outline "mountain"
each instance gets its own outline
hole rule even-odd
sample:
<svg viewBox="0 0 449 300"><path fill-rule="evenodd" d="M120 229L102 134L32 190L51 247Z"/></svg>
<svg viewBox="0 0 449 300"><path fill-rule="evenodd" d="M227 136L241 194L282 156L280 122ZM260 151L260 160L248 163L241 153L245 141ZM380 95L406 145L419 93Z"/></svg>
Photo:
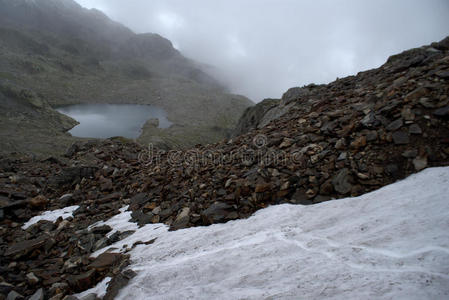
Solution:
<svg viewBox="0 0 449 300"><path fill-rule="evenodd" d="M105 34L103 42L98 42L98 32L93 29L83 41L74 42L64 33L77 18L68 18L67 26L40 31L36 20L25 28L2 18L1 60L0 129L3 149L35 150L37 146L48 153L71 144L62 157L49 156L40 159L20 152L0 155L0 298L62 299L75 293L83 299L95 299L95 295L78 294L93 292L104 295L104 299L123 298L239 298L336 298L447 298L448 209L447 205L449 153L449 38L392 56L379 68L362 72L327 84L291 88L279 99L268 99L244 110L246 99L227 95L200 70L193 75L179 70L197 70L175 50L157 50L171 45L155 35L128 35L124 29L121 42ZM92 100L157 104L167 109L170 118L179 122L166 133L147 124L141 139L159 139L161 146L221 137L231 131L224 124L237 124L237 117L222 115L223 111L243 113L233 137L172 152L119 138L100 140L77 140L62 132L74 125L74 121L55 112L52 107L59 104L87 102ZM90 16L98 13L83 9L69 1L3 1L12 17L14 11L32 11L31 16L50 13L65 15L66 9ZM122 31L122 27L114 23L108 29ZM35 9L47 4L43 12Z"/></svg>
<svg viewBox="0 0 449 300"><path fill-rule="evenodd" d="M166 151L119 139L79 141L71 145L63 158L36 159L19 153L0 158L0 297L37 296L50 298L88 291L103 294L107 300L115 297L196 298L207 294L209 298L256 298L264 297L297 298L297 294L313 297L357 298L368 294L380 298L440 298L447 293L447 232L441 229L449 222L446 201L449 159L449 37L442 41L394 55L382 67L337 80L327 85L311 85L289 89L280 100L272 99L247 110L240 123L241 134L230 139L179 151ZM31 95L10 90L6 94L10 97L24 100L9 103L47 110L47 105ZM20 123L28 122L37 111L30 109ZM396 182L422 170L421 174Z"/></svg>
<svg viewBox="0 0 449 300"><path fill-rule="evenodd" d="M0 79L2 128L0 134L5 141L1 148L4 153L14 151L52 154L56 148L60 154L74 139L64 133L71 122L60 124L46 124L45 119L65 119L51 109L62 105L84 103L120 103L153 104L165 109L174 126L164 130L147 126L139 141L145 144L151 142L166 148L180 148L197 144L217 141L227 136L236 124L243 110L253 103L244 97L228 94L223 86L205 72L200 64L184 57L168 40L156 34L136 34L124 26L111 20L101 12L95 9L87 10L71 0L56 1L50 0L0 0ZM26 92L35 102L44 103L46 109L29 105L29 101L18 96ZM20 110L10 105L13 101L22 103ZM12 128L19 128L14 136L9 133ZM52 144L48 136L59 139ZM34 113L26 115L29 110ZM20 123L23 118L28 121ZM37 126L39 131L33 130Z"/></svg>

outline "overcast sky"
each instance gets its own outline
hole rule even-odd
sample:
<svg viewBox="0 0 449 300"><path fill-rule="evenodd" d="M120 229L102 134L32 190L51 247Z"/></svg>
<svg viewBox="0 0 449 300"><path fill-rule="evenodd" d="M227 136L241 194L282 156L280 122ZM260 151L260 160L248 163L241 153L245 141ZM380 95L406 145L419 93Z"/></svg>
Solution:
<svg viewBox="0 0 449 300"><path fill-rule="evenodd" d="M407 49L440 40L449 34L449 0L260 0L75 0L87 8L96 7L113 19L122 23L138 33L153 32L168 38L186 56L217 68L217 77L229 85L233 92L246 95L256 102L269 97L279 98L288 88L313 83L324 83L368 69L380 66L391 55Z"/></svg>

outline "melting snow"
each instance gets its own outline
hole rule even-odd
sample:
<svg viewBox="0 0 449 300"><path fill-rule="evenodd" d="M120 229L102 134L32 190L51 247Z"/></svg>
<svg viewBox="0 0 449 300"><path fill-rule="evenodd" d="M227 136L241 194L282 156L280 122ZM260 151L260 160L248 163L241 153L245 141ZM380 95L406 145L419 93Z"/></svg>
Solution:
<svg viewBox="0 0 449 300"><path fill-rule="evenodd" d="M65 208L51 211L47 211L40 215L32 218L28 221L21 228L25 230L29 227L37 223L41 220L44 220L54 222L60 217L64 218L62 219L66 219L69 217L73 217L73 212L79 208L79 206L71 206Z"/></svg>
<svg viewBox="0 0 449 300"><path fill-rule="evenodd" d="M200 227L168 232L167 226L150 224L138 229L134 234L112 246L123 250L137 241L143 242L156 238L155 244L138 246L130 251L132 263L130 267L139 274L119 294L118 299L333 299L449 299L449 167L428 169L399 182L363 196L327 202L312 206L278 205L259 211L251 218L205 227ZM128 222L130 213L123 210L121 214L104 223L117 228L136 228ZM106 250L101 248L97 255Z"/></svg>

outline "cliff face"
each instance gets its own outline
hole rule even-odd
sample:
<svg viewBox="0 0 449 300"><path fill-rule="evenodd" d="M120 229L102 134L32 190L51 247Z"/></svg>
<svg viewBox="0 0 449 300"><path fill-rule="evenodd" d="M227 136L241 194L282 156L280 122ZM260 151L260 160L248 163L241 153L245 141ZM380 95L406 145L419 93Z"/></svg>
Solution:
<svg viewBox="0 0 449 300"><path fill-rule="evenodd" d="M143 143L154 142L153 135L165 146L180 148L206 142L215 142L225 137L236 124L240 115L252 103L246 97L227 94L225 88L205 72L199 64L184 57L172 45L170 41L156 34L136 34L124 26L111 20L98 10L86 10L71 0L58 1L48 0L0 0L0 86L7 90L11 89L30 92L49 104L50 108L60 105L83 103L122 103L151 104L160 106L166 110L169 118L176 126L175 130L169 129L145 134L139 139ZM38 144L40 139L35 140L36 147L23 147L20 138L7 138L6 143L12 147L1 147L0 151L5 152L16 150L42 152ZM10 111L2 111L5 125L0 132L2 136L9 137L8 132L3 128L16 126L11 120L23 117L21 111L14 111L11 106ZM40 118L39 127L49 129L49 124L45 124L46 117L44 113ZM27 129L19 134L33 141L34 136L27 135ZM58 137L62 137L64 132L59 132ZM198 135L197 131L204 133Z"/></svg>

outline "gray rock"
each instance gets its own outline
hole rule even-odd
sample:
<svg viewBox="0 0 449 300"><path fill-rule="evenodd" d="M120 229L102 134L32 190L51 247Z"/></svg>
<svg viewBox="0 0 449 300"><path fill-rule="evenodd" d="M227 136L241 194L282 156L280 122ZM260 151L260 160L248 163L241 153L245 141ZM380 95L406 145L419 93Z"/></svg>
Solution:
<svg viewBox="0 0 449 300"><path fill-rule="evenodd" d="M279 118L286 114L294 105L294 102L290 104L285 106L276 106L267 111L263 117L260 121L257 127L258 128L262 128L268 125L270 122Z"/></svg>
<svg viewBox="0 0 449 300"><path fill-rule="evenodd" d="M408 133L407 133L403 131L397 131L392 134L392 135L394 143L398 145L403 144L408 144L410 141Z"/></svg>
<svg viewBox="0 0 449 300"><path fill-rule="evenodd" d="M420 171L426 168L428 163L427 158L428 157L418 157L413 160L413 164L415 168L416 171Z"/></svg>
<svg viewBox="0 0 449 300"><path fill-rule="evenodd" d="M120 273L111 279L111 280L107 288L105 296L104 295L103 300L113 300L118 294L120 290L121 289L127 285L129 281L130 280L137 275L134 271L130 270L125 270L124 272Z"/></svg>
<svg viewBox="0 0 449 300"><path fill-rule="evenodd" d="M443 78L448 79L449 77L449 71L447 70L445 71L439 71L435 73L437 76Z"/></svg>
<svg viewBox="0 0 449 300"><path fill-rule="evenodd" d="M44 292L42 288L38 289L29 299L30 300L44 300Z"/></svg>
<svg viewBox="0 0 449 300"><path fill-rule="evenodd" d="M428 98L421 98L419 101L420 104L426 108L435 108L436 106L436 101L432 100Z"/></svg>
<svg viewBox="0 0 449 300"><path fill-rule="evenodd" d="M233 136L238 136L258 127L259 124L264 117L267 111L274 107L278 105L280 100L278 99L265 99L254 106L247 108L240 119L232 135Z"/></svg>
<svg viewBox="0 0 449 300"><path fill-rule="evenodd" d="M98 226L93 228L91 231L91 233L97 234L101 234L103 235L108 233L113 229L110 226L106 225L101 225L103 226Z"/></svg>
<svg viewBox="0 0 449 300"><path fill-rule="evenodd" d="M422 130L418 124L414 124L410 125L409 129L409 133L412 134L422 134Z"/></svg>
<svg viewBox="0 0 449 300"><path fill-rule="evenodd" d="M13 290L9 292L6 298L6 300L19 300L26 299L22 295Z"/></svg>
<svg viewBox="0 0 449 300"><path fill-rule="evenodd" d="M418 155L418 151L414 149L412 150L407 150L402 153L402 156L406 158L414 158Z"/></svg>
<svg viewBox="0 0 449 300"><path fill-rule="evenodd" d="M4 282L0 282L0 293L4 295L6 295L11 291L14 289L14 285L8 283L3 281Z"/></svg>
<svg viewBox="0 0 449 300"><path fill-rule="evenodd" d="M339 161L346 160L347 158L347 152L341 152L337 159L337 161Z"/></svg>
<svg viewBox="0 0 449 300"><path fill-rule="evenodd" d="M141 211L133 211L131 214L132 219L135 223L136 221L140 227L141 226L151 223L152 217L154 216L146 214Z"/></svg>
<svg viewBox="0 0 449 300"><path fill-rule="evenodd" d="M63 300L78 300L80 299L72 295L68 295L64 297ZM94 300L96 300L95 297Z"/></svg>
<svg viewBox="0 0 449 300"><path fill-rule="evenodd" d="M445 106L445 107L440 108L434 111L433 113L435 116L442 117L449 117L449 106Z"/></svg>
<svg viewBox="0 0 449 300"><path fill-rule="evenodd" d="M93 293L91 293L87 295L81 299L79 300L98 300L99 298L98 299L97 294Z"/></svg>
<svg viewBox="0 0 449 300"><path fill-rule="evenodd" d="M224 221L232 208L232 206L222 202L214 202L210 207L203 211L201 215L202 215L203 221L210 224L216 223Z"/></svg>
<svg viewBox="0 0 449 300"><path fill-rule="evenodd" d="M89 265L89 268L94 269L97 271L103 271L108 269L115 265L119 264L124 257L125 257L123 254L119 253L106 252L101 254Z"/></svg>
<svg viewBox="0 0 449 300"><path fill-rule="evenodd" d="M131 207L136 206L140 206L144 204L150 200L147 194L144 193L140 193L131 198Z"/></svg>
<svg viewBox="0 0 449 300"><path fill-rule="evenodd" d="M386 128L388 131L395 131L399 129L403 126L403 121L401 117L400 119L398 119L390 123Z"/></svg>
<svg viewBox="0 0 449 300"><path fill-rule="evenodd" d="M381 123L376 117L374 113L372 112L371 112L365 116L361 121L360 123L365 127L368 128L373 128L379 126Z"/></svg>
<svg viewBox="0 0 449 300"><path fill-rule="evenodd" d="M18 255L22 256L27 254L27 253L44 245L47 239L49 239L45 236L43 235L35 239L23 241L12 245L8 248L4 254L4 255L9 256L13 256Z"/></svg>
<svg viewBox="0 0 449 300"><path fill-rule="evenodd" d="M107 237L103 237L105 238L102 238L96 242L93 248L93 251L96 251L105 247L109 245L110 243L109 244L109 239Z"/></svg>
<svg viewBox="0 0 449 300"><path fill-rule="evenodd" d="M309 198L304 189L297 189L293 195L292 195L290 203L291 202L295 204L306 205L310 205L314 203L309 199Z"/></svg>
<svg viewBox="0 0 449 300"><path fill-rule="evenodd" d="M374 131L369 131L366 135L366 141L368 142L372 142L377 140L378 139L378 135L377 131L372 130Z"/></svg>
<svg viewBox="0 0 449 300"><path fill-rule="evenodd" d="M73 199L73 194L66 194L64 195L59 198L59 202L60 201L62 205L66 206L71 204Z"/></svg>
<svg viewBox="0 0 449 300"><path fill-rule="evenodd" d="M343 168L345 169L340 170L337 175L335 175L332 181L334 188L338 193L342 194L346 194L350 192L352 187L352 185L350 182L351 179L350 172L347 168Z"/></svg>
<svg viewBox="0 0 449 300"><path fill-rule="evenodd" d="M183 208L176 218L173 224L171 229L176 230L183 228L184 228L188 225L190 218L190 208L186 207L184 208Z"/></svg>

